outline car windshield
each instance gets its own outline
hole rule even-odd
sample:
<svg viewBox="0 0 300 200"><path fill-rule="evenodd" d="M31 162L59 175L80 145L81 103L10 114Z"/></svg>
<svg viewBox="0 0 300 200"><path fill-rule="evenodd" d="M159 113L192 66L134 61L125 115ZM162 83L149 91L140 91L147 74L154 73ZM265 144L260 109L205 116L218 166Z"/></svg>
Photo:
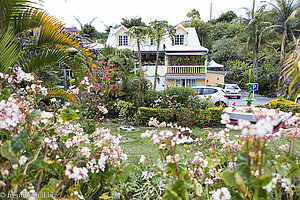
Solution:
<svg viewBox="0 0 300 200"><path fill-rule="evenodd" d="M239 86L237 85L229 85L228 84L227 89L239 89Z"/></svg>

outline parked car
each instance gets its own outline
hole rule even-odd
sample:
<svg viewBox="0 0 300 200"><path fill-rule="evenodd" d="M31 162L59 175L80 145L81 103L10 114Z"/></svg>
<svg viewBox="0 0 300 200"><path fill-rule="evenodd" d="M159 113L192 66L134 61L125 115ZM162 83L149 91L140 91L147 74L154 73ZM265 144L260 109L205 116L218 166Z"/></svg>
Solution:
<svg viewBox="0 0 300 200"><path fill-rule="evenodd" d="M238 99L242 98L241 97L241 91L240 87L236 84L224 84L224 88L223 88L225 93L227 94L228 98L232 97L236 97Z"/></svg>
<svg viewBox="0 0 300 200"><path fill-rule="evenodd" d="M195 91L198 97L202 99L206 99L206 98L210 97L210 99L214 105L219 106L223 105L227 107L229 104L228 98L226 94L224 92L222 88L216 87L198 86L194 87L192 87Z"/></svg>
<svg viewBox="0 0 300 200"><path fill-rule="evenodd" d="M300 104L300 93L299 93L295 100L295 104L296 103Z"/></svg>

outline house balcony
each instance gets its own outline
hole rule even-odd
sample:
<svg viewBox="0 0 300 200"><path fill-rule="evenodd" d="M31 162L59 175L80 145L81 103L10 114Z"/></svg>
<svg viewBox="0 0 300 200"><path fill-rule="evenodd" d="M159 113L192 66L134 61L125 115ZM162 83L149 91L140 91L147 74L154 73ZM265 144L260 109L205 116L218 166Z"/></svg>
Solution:
<svg viewBox="0 0 300 200"><path fill-rule="evenodd" d="M207 71L206 66L167 66L166 80L167 79L205 79L207 76Z"/></svg>
<svg viewBox="0 0 300 200"><path fill-rule="evenodd" d="M167 69L167 73L170 74L205 74L206 72L206 66L168 66Z"/></svg>

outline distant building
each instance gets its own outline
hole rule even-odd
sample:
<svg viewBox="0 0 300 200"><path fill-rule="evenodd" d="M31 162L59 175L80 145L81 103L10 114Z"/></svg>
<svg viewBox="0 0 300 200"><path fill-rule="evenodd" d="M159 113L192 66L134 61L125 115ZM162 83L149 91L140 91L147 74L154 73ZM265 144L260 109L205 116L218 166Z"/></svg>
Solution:
<svg viewBox="0 0 300 200"><path fill-rule="evenodd" d="M79 36L80 30L75 27L65 27L66 30L70 32L73 36Z"/></svg>
<svg viewBox="0 0 300 200"><path fill-rule="evenodd" d="M207 57L208 49L200 45L200 43L196 31L194 27L184 27L180 24L175 27L175 37L173 41L167 36L164 37L159 48L159 65L158 72L159 76L157 82L157 90L162 90L168 87L205 86L207 81ZM121 26L116 29L111 28L106 44L107 45L121 49L129 49L136 53L137 53L137 46L136 41L130 39L126 33L128 30L125 26ZM157 47L150 38L141 45L142 60L142 64L146 75L151 82L154 83L156 52Z"/></svg>

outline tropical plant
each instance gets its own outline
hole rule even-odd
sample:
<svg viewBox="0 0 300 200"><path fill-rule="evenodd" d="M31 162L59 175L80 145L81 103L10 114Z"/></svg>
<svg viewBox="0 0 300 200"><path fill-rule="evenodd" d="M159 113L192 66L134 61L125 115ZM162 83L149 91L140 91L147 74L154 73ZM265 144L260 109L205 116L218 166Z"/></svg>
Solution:
<svg viewBox="0 0 300 200"><path fill-rule="evenodd" d="M286 55L285 61L281 72L280 81L281 83L285 83L289 81L288 93L290 97L294 96L296 97L300 92L300 86L299 88L300 80L300 68L299 64L300 60L300 40L299 38L296 42L295 40L295 45L293 49L289 52Z"/></svg>
<svg viewBox="0 0 300 200"><path fill-rule="evenodd" d="M250 50L252 51L253 63L252 69L253 75L253 77L256 81L258 78L258 58L259 50L262 48L266 48L273 49L271 45L270 44L270 38L274 36L272 35L275 31L263 31L266 27L267 24L264 19L265 19L265 13L263 12L265 8L265 5L259 6L258 9L255 9L255 0L253 0L252 6L251 9L247 8L243 8L247 11L248 19L248 21L246 26L243 31L240 35L246 39L245 45L245 49Z"/></svg>
<svg viewBox="0 0 300 200"><path fill-rule="evenodd" d="M142 18L140 17L137 17L129 19L125 18L122 18L121 26L122 25L126 27L126 28L130 28L134 26L144 26L145 28L146 24L142 21Z"/></svg>
<svg viewBox="0 0 300 200"><path fill-rule="evenodd" d="M68 50L72 47L82 52L88 58L88 62L91 62L90 55L85 49L81 48L79 44L64 28L62 23L58 20L44 11L33 6L37 4L30 0L6 0L8 1L0 1L1 17L0 28L1 26L0 38L1 50L0 71L7 73L11 70L9 67L18 66L22 67L23 70L27 72L32 72L43 66L48 66L60 64L70 67L74 66Z"/></svg>
<svg viewBox="0 0 300 200"><path fill-rule="evenodd" d="M143 43L145 41L146 37L148 34L148 28L143 26L132 26L134 27L130 27L127 33L131 39L135 39L137 44L138 50L138 55L140 76L140 80L144 79L143 78L142 60L141 51L141 43ZM142 103L144 98L142 95ZM143 87L140 87L138 88L143 89ZM143 91L140 92L143 94ZM140 83L142 83L141 81Z"/></svg>
<svg viewBox="0 0 300 200"><path fill-rule="evenodd" d="M280 62L282 66L284 61L284 60L286 56L287 48L289 41L292 41L295 33L296 35L298 30L299 32L299 22L295 22L296 16L300 11L300 7L299 9L300 4L299 2L292 0L276 0L275 3L271 3L272 9L269 13L274 24L266 28L266 30L271 29L275 29L279 30L282 34L281 45L281 57Z"/></svg>
<svg viewBox="0 0 300 200"><path fill-rule="evenodd" d="M155 20L149 23L150 27L149 28L149 32L150 38L154 40L156 45L157 45L156 54L156 62L155 73L154 84L153 89L156 90L157 81L158 73L159 52L159 50L161 43L166 35L167 35L172 39L173 39L175 30L174 31L174 27L170 26L167 21L161 21Z"/></svg>
<svg viewBox="0 0 300 200"><path fill-rule="evenodd" d="M186 27L194 27L196 30L198 37L199 40L201 45L206 47L210 48L211 44L211 39L210 39L212 31L212 25L209 23L204 22L199 19L192 19L190 20L183 25Z"/></svg>
<svg viewBox="0 0 300 200"><path fill-rule="evenodd" d="M186 14L186 16L190 18L191 19L201 19L199 11L195 10L197 9L192 9L191 11Z"/></svg>

